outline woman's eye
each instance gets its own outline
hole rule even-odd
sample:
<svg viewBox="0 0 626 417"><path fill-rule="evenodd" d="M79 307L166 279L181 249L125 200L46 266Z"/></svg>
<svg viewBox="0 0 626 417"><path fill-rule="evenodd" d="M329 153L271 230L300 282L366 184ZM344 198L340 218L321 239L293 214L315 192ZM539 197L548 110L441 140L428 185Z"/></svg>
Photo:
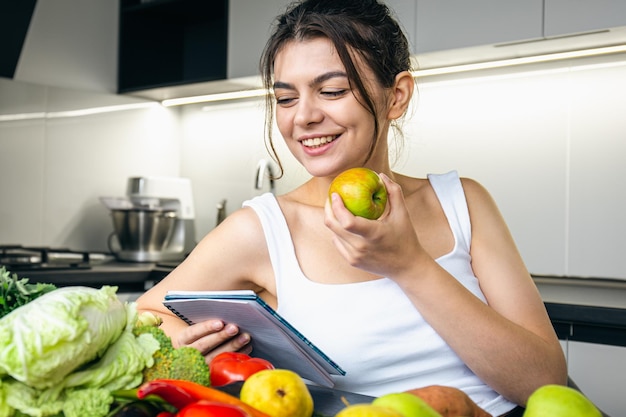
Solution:
<svg viewBox="0 0 626 417"><path fill-rule="evenodd" d="M321 92L321 93L323 96L332 97L339 97L345 95L348 90L346 89L342 89L338 90L326 90Z"/></svg>
<svg viewBox="0 0 626 417"><path fill-rule="evenodd" d="M291 103L295 100L295 99L296 98L284 96L286 97L281 97L277 96L276 99L276 104L284 106L284 105L288 105Z"/></svg>

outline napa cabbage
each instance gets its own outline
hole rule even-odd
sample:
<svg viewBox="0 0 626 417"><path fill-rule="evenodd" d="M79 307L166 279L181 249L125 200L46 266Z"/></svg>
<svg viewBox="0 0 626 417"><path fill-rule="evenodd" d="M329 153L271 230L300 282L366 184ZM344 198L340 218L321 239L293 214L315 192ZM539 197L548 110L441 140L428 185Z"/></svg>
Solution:
<svg viewBox="0 0 626 417"><path fill-rule="evenodd" d="M125 306L116 295L117 287L105 286L99 289L78 286L60 288L45 294L13 311L0 319L0 379L7 375L35 389L44 389L58 386L70 374L83 365L102 356L109 346L119 338L127 324L127 311Z"/></svg>

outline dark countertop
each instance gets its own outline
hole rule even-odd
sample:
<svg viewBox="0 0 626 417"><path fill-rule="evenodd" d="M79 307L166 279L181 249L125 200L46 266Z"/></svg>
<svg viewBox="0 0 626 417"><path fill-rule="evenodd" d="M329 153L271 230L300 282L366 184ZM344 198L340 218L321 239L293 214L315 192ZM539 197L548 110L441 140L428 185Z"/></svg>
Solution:
<svg viewBox="0 0 626 417"><path fill-rule="evenodd" d="M78 285L97 287L104 285L112 285L120 287L118 292L140 292L144 291L163 278L173 269L175 265L148 263L120 262L114 261L84 269L54 269L34 270L14 271L21 277L29 278L29 282L42 282L51 283L60 287Z"/></svg>

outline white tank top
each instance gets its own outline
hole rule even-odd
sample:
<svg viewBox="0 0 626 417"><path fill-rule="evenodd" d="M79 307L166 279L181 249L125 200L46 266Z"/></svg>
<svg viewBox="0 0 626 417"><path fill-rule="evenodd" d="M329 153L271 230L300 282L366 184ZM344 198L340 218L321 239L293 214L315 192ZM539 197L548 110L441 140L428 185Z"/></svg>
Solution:
<svg viewBox="0 0 626 417"><path fill-rule="evenodd" d="M346 371L346 376L335 376L335 389L375 396L430 385L445 385L462 389L479 405L494 416L501 415L516 406L496 393L471 371L427 322L394 281L384 278L366 282L346 284L322 284L309 280L300 268L287 224L274 195L268 193L242 203L255 210L262 223L276 280L278 312ZM455 241L454 250L435 260L484 303L485 299L471 267L469 250L471 239L471 229L466 200L458 174L453 171L446 174L428 176L450 225Z"/></svg>

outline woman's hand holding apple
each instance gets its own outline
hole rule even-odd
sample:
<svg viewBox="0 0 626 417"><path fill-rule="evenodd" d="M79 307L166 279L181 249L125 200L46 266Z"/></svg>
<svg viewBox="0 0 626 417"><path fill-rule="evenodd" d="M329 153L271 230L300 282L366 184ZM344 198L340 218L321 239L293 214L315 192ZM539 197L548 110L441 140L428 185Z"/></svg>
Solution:
<svg viewBox="0 0 626 417"><path fill-rule="evenodd" d="M384 174L379 174L386 187L388 196L387 206L381 217L374 221L353 215L345 206L341 198L336 194L331 195L331 201L325 206L325 225L334 233L333 240L336 247L349 264L374 274L391 278L399 274L417 260L424 252L417 237L406 206L401 187Z"/></svg>

